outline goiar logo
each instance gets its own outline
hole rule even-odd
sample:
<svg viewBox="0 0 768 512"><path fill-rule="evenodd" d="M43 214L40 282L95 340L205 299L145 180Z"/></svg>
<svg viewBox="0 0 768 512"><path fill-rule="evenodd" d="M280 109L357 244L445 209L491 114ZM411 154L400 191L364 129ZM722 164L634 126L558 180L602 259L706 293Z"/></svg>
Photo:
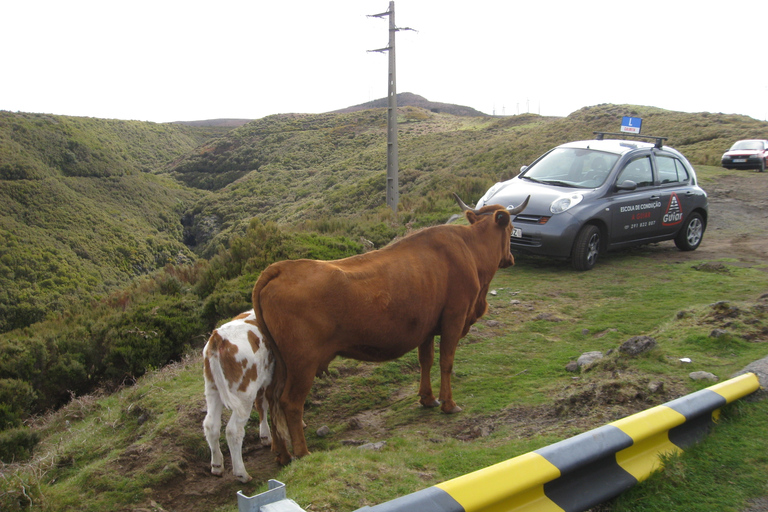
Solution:
<svg viewBox="0 0 768 512"><path fill-rule="evenodd" d="M662 219L662 224L665 226L669 226L674 225L680 223L683 219L683 214L679 202L677 195L674 193L672 193L665 213Z"/></svg>

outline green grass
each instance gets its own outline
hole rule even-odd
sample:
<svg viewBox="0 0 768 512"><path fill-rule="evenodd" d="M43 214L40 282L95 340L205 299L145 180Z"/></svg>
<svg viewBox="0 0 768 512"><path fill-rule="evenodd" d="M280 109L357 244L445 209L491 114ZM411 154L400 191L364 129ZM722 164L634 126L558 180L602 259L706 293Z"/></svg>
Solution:
<svg viewBox="0 0 768 512"><path fill-rule="evenodd" d="M745 341L741 336L766 327L765 313L751 305L768 285L768 276L761 270L735 268L726 276L695 272L689 265L671 265L658 258L633 258L631 252L618 254L586 274L562 271L556 262L524 262L496 274L488 314L458 347L453 383L454 397L465 411L450 416L418 406L418 364L415 351L396 361L378 365L346 360L335 360L328 376L317 379L306 405L307 438L312 455L268 474L288 485L288 496L307 510L349 510L380 503L542 447L701 388L686 377L691 370L706 369L725 379L750 361L765 356L763 344ZM217 486L188 510L234 511L237 489L250 496L266 489L265 479L242 485L227 475L222 481L205 474L209 455L200 425L204 409L199 359L192 358L183 364L150 373L133 386L105 398L79 398L45 422L34 462L3 473L14 476L1 480L0 505L11 512L26 504L22 488L37 507L45 511L123 509L145 506L151 499L163 506L161 489L184 489L185 485ZM736 510L745 500L761 495L766 475L765 402L728 405L719 425L702 445L667 463L669 471L654 477L605 507L619 511L653 510L646 502L654 496L657 510L705 510L701 508L669 508L664 500L704 504L714 510ZM565 371L565 364L585 351L614 349L629 337L641 334L653 336L659 344L652 352L633 358L614 352L590 370L575 374ZM710 338L723 299L742 313L725 338ZM387 443L381 451L367 451L341 444L344 439ZM734 489L710 492L712 475L735 482ZM653 394L646 389L650 381L664 382L663 391ZM322 424L331 427L331 435L321 438L314 433ZM349 418L360 418L363 428L352 428ZM683 355L694 360L689 366L678 362ZM669 291L669 282L687 284ZM248 431L255 435L255 415ZM433 368L433 385L440 383Z"/></svg>
<svg viewBox="0 0 768 512"><path fill-rule="evenodd" d="M190 424L187 414L194 411L184 410L195 402L199 409L202 389L199 360L148 374L138 385L101 398L92 396L76 399L46 421L43 432L44 439L36 451L37 459L24 470L5 473L10 466L4 466L3 473L14 477L1 480L0 507L4 510L22 510L30 506L42 510L82 510L87 511L116 510L146 500L151 490L183 475L188 465L180 449L204 460L210 455L198 421Z"/></svg>
<svg viewBox="0 0 768 512"><path fill-rule="evenodd" d="M516 267L498 272L492 287L498 295L489 298L490 310L485 320L497 320L502 325L491 327L483 323L459 346L454 369L454 397L465 412L449 417L418 409L415 397L391 405L379 396L363 402L366 408L383 409L382 415L403 438L394 446L388 444L384 454L364 454L365 460L387 458L395 473L416 456L431 478L402 477L408 493L573 435L697 390L705 385L688 380L689 371L710 370L724 380L750 362L765 356L764 344L744 341L740 336L766 326L766 314L750 305L768 286L768 276L760 269L732 268L728 276L699 272L687 265L670 264L647 257L634 257L631 250L611 256L592 272L579 274L560 270L556 263L519 263ZM575 375L564 370L565 364L585 351L615 349L632 335L652 335L659 344L652 352L634 358L614 352L591 371ZM391 499L403 493L377 487L377 482L359 483L366 493L353 493L341 479L342 496L323 495L318 501L333 503L332 509L347 510ZM300 504L317 503L317 491L303 479L316 468L313 455L280 473ZM720 338L710 338L710 331L724 322L716 322L717 302L724 300L744 311L743 321L729 325L730 334ZM535 417L555 403L561 415L552 423L543 423L535 435L522 426L522 439L516 433L515 415ZM336 447L327 439L316 445L310 433L310 450L331 450L341 466L361 464L353 449ZM339 407L332 393L323 395L322 405L307 412L308 431L329 418L329 411ZM456 436L470 431L473 424L490 426L490 435L459 443ZM335 381L335 386L356 389L366 396L365 387L352 376ZM410 383L399 374L394 385L410 387L414 396L418 383L418 374L411 370ZM726 413L719 429L726 430L742 422L740 414ZM663 381L666 392L655 395L647 391L648 382ZM430 462L434 438L441 440L437 461ZM766 407L762 403L733 406L744 412ZM392 369L386 373L397 374L399 362L381 365ZM768 476L764 466L747 472ZM540 313L550 313L550 320L535 320ZM742 500L760 494L753 490L744 494ZM680 363L680 357L691 357L693 364ZM765 429L764 421L755 420L756 428ZM628 506L619 510L653 510ZM754 429L745 438L762 434ZM697 486L687 492L701 492ZM434 371L433 385L439 384ZM739 474L739 467L729 470Z"/></svg>

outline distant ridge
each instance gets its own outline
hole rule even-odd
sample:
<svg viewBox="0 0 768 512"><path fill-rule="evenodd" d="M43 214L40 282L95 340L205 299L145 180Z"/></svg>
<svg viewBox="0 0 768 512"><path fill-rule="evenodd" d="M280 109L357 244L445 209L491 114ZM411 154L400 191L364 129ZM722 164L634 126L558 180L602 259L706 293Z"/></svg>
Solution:
<svg viewBox="0 0 768 512"><path fill-rule="evenodd" d="M423 97L409 92L397 94L398 107L412 106L426 109L434 113L444 113L459 116L481 117L489 115L470 107L459 105L430 101ZM188 121L177 121L170 123L196 127L214 127L237 128L255 120L253 119L233 119L224 118L219 119ZM385 97L365 103L329 112L330 113L349 113L376 108L387 108L388 104L387 98Z"/></svg>
<svg viewBox="0 0 768 512"><path fill-rule="evenodd" d="M254 120L252 119L214 119L210 120L186 121L175 121L170 124L179 124L197 127L231 127L233 128L242 126Z"/></svg>
<svg viewBox="0 0 768 512"><path fill-rule="evenodd" d="M397 94L397 103L398 107L410 106L423 108L435 113L445 113L457 116L470 116L475 117L488 115L472 108L464 106L430 101L423 97L409 92ZM386 97L358 105L347 107L343 109L333 111L330 113L348 113L375 108L385 108L389 105Z"/></svg>

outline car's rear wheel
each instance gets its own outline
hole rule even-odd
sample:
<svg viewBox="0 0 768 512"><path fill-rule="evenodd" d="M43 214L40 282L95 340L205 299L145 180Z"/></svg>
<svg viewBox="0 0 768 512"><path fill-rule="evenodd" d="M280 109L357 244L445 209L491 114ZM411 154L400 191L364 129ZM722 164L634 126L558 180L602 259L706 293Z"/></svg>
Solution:
<svg viewBox="0 0 768 512"><path fill-rule="evenodd" d="M697 213L693 213L688 217L675 239L675 244L681 251L691 251L696 249L702 241L704 229L704 224L702 216Z"/></svg>
<svg viewBox="0 0 768 512"><path fill-rule="evenodd" d="M573 268L580 271L591 270L595 265L599 256L601 241L601 233L598 227L590 224L583 227L576 237L571 255L572 264Z"/></svg>

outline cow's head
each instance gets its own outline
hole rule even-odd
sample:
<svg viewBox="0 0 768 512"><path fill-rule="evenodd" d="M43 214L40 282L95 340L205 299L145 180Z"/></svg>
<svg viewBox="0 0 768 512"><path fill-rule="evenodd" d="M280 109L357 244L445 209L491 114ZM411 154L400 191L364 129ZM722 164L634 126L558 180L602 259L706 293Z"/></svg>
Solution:
<svg viewBox="0 0 768 512"><path fill-rule="evenodd" d="M514 265L514 258L510 251L510 240L512 228L511 217L520 213L525 209L529 201L530 196L520 205L514 208L506 208L500 205L487 205L480 209L473 209L468 206L454 193L455 199L464 212L470 224L474 224L487 216L492 216L494 222L498 228L498 232L500 232L501 256L499 264L499 268L505 268Z"/></svg>

